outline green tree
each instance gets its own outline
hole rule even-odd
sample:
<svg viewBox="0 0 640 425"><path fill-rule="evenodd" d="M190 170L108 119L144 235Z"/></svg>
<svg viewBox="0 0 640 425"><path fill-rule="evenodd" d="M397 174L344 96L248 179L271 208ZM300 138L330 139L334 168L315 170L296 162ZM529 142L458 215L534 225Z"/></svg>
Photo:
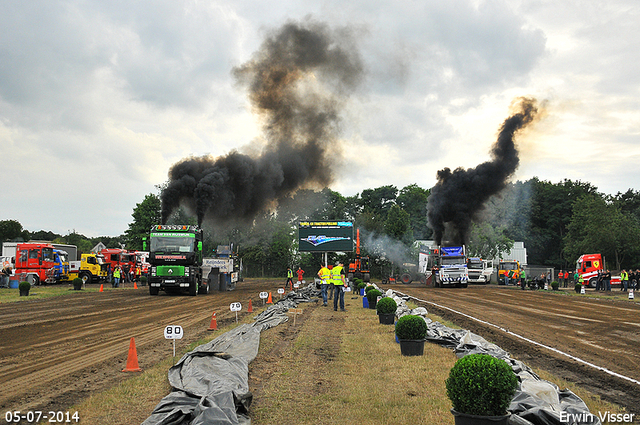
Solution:
<svg viewBox="0 0 640 425"><path fill-rule="evenodd" d="M152 226L161 222L161 202L159 196L152 194L147 194L142 202L136 204L132 214L134 221L130 223L128 228L125 232L126 245L128 249L137 250L143 250L142 241L143 237L147 237Z"/></svg>
<svg viewBox="0 0 640 425"><path fill-rule="evenodd" d="M85 236L76 232L74 229L73 231L66 235L59 238L60 242L64 244L75 245L78 251L78 256L82 253L89 253L94 246L89 239Z"/></svg>
<svg viewBox="0 0 640 425"><path fill-rule="evenodd" d="M2 220L0 223L0 242L10 241L14 241L18 242L23 241L27 241L30 239L28 231L24 230L22 226L18 221L14 220Z"/></svg>
<svg viewBox="0 0 640 425"><path fill-rule="evenodd" d="M397 187L390 185L371 189L363 190L357 202L360 210L359 214L356 218L358 224L370 231L380 234L384 234L384 224L387 218L388 212L393 205L396 205Z"/></svg>
<svg viewBox="0 0 640 425"><path fill-rule="evenodd" d="M387 215L387 218L384 223L385 234L396 240L400 241L406 245L410 245L413 241L413 232L410 223L410 215L399 206L394 204L390 209Z"/></svg>
<svg viewBox="0 0 640 425"><path fill-rule="evenodd" d="M421 188L415 184L411 184L401 189L396 200L397 204L405 211L409 214L410 219L410 223L415 239L427 239L432 237L433 231L428 227L426 207L427 209L427 200L431 190Z"/></svg>
<svg viewBox="0 0 640 425"><path fill-rule="evenodd" d="M589 194L578 199L574 205L572 219L568 227L568 233L565 238L565 255L575 261L581 254L594 253L601 253L610 261L614 262L616 269L627 268L638 264L639 249L636 242L640 239L640 222L629 212L623 212L619 204L608 202L600 196Z"/></svg>
<svg viewBox="0 0 640 425"><path fill-rule="evenodd" d="M575 182L566 179L558 184L554 184L533 178L533 195L531 203L530 216L531 226L529 236L525 241L528 251L530 264L537 264L553 266L560 268L566 268L568 264L572 264L574 259L565 258L563 248L568 225L572 220L573 205L578 198L586 194L597 195L597 189L589 183Z"/></svg>
<svg viewBox="0 0 640 425"><path fill-rule="evenodd" d="M472 224L469 247L469 252L470 256L488 259L496 258L500 252L508 252L512 249L514 241L506 235L506 229L503 227L495 227L490 224L485 222L480 224L476 223Z"/></svg>

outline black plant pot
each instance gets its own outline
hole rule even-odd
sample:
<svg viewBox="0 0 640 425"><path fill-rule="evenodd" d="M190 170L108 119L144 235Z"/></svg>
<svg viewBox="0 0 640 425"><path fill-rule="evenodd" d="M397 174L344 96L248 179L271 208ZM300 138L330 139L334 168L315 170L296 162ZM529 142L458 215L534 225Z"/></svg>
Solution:
<svg viewBox="0 0 640 425"><path fill-rule="evenodd" d="M465 414L451 409L451 411L454 416L455 421L455 425L507 425L509 420L510 414L499 416L482 416Z"/></svg>
<svg viewBox="0 0 640 425"><path fill-rule="evenodd" d="M368 304L368 308L371 309L376 309L377 301L377 297L372 301L374 302L369 301Z"/></svg>
<svg viewBox="0 0 640 425"><path fill-rule="evenodd" d="M424 352L424 346L425 340L407 340L399 339L401 354L405 356L422 356Z"/></svg>
<svg viewBox="0 0 640 425"><path fill-rule="evenodd" d="M380 324L393 325L395 321L395 313L386 314L382 313L378 313Z"/></svg>
<svg viewBox="0 0 640 425"><path fill-rule="evenodd" d="M30 290L25 290L19 289L19 295L22 296L28 296Z"/></svg>

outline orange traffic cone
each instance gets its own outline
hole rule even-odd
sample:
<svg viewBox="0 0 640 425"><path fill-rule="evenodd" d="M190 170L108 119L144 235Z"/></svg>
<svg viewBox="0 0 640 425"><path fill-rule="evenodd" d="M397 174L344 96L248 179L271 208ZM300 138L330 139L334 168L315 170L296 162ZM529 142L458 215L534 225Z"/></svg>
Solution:
<svg viewBox="0 0 640 425"><path fill-rule="evenodd" d="M253 312L252 301L253 300L249 299L248 311L249 313Z"/></svg>
<svg viewBox="0 0 640 425"><path fill-rule="evenodd" d="M100 287L99 292L103 292L103 284L101 284Z"/></svg>
<svg viewBox="0 0 640 425"><path fill-rule="evenodd" d="M127 363L125 369L121 370L124 372L139 372L143 370L139 367L137 355L137 350L136 350L134 337L132 337L130 341L130 345L129 347Z"/></svg>
<svg viewBox="0 0 640 425"><path fill-rule="evenodd" d="M137 284L136 280L135 282L134 280L134 289L138 289Z"/></svg>
<svg viewBox="0 0 640 425"><path fill-rule="evenodd" d="M208 331L214 331L218 329L217 326L216 314L214 311L212 317L210 324L210 328L209 326Z"/></svg>
<svg viewBox="0 0 640 425"><path fill-rule="evenodd" d="M272 297L272 295L270 291L268 296L267 303L268 304L273 304Z"/></svg>

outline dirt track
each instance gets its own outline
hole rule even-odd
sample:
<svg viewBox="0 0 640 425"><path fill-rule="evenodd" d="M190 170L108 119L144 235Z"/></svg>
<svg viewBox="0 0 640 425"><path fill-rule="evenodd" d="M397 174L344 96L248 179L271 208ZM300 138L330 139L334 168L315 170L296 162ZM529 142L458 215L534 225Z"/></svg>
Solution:
<svg viewBox="0 0 640 425"><path fill-rule="evenodd" d="M126 365L130 337L134 337L140 365L142 369L172 355L172 343L164 338L164 328L168 325L180 325L184 330L184 338L176 341L176 347L186 346L207 334L215 310L218 325L235 319L235 313L228 310L231 302L242 302L243 310L240 315L245 314L251 297L253 305L260 302L259 291L272 291L275 298L276 282L241 282L236 290L192 297L184 295L169 296L161 292L159 296L150 296L147 288L106 289L103 293L95 292L73 293L68 296L16 303L0 304L0 389L0 412L11 410L64 410L90 394L109 387L132 375L122 372Z"/></svg>
<svg viewBox="0 0 640 425"><path fill-rule="evenodd" d="M235 314L228 310L232 302L242 302L244 315L250 297L255 307L260 291L276 291L278 281L256 283L249 279L233 291L196 296L148 296L148 288L108 290L103 293L87 292L43 300L0 305L0 389L0 410L64 410L94 392L105 389L131 375L121 371L125 366L130 337L135 337L140 365L143 369L171 355L171 343L162 337L165 326L179 324L184 328L185 338L177 341L177 347L186 346L206 334L214 310L219 324L235 320ZM611 376L525 342L501 330L460 316L442 307L448 307L487 321L533 340L553 347L600 366L640 381L640 305L624 301L612 301L491 286L475 286L464 289L436 289L413 284L386 286L441 306L427 305L429 310L481 335L510 352L513 357L575 382L636 414L640 405L640 386Z"/></svg>
<svg viewBox="0 0 640 425"><path fill-rule="evenodd" d="M563 352L636 381L640 381L640 304L625 300L613 301L609 299L588 298L567 292L523 291L515 287L493 286L471 286L467 288L426 288L421 284L387 286L430 303L425 304L428 310L482 336L506 350L515 358L523 361L527 364L550 372L569 381L574 382L609 401L625 407L632 413L640 413L640 385L614 376L543 347L536 346L519 338L515 334ZM453 312L448 308L490 323L504 330L485 324Z"/></svg>

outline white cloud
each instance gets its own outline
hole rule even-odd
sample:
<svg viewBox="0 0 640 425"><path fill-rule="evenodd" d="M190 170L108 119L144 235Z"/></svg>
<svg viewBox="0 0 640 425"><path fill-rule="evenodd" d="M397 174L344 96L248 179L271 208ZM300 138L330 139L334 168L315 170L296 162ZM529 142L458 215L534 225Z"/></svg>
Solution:
<svg viewBox="0 0 640 425"><path fill-rule="evenodd" d="M17 219L29 230L45 229L63 233L73 229L91 236L122 234L131 220L132 208L166 179L170 165L189 155L223 155L234 149L241 149L261 135L257 120L251 115L245 93L235 83L230 71L252 57L266 33L289 20L313 19L352 28L368 70L368 79L346 110L343 125L345 159L332 189L349 194L384 185L433 185L437 169L473 166L488 159L490 147L514 97L526 95L549 100L548 116L520 141L523 155L516 178L558 181L564 178L588 181L609 194L629 189L640 179L637 167L627 165L639 162L640 50L639 7L630 0L580 4L567 1L430 1L280 2L169 0L151 2L99 1L69 2L65 1L0 2L0 151L3 175L14 183L4 185L5 201L0 206L0 219Z"/></svg>

